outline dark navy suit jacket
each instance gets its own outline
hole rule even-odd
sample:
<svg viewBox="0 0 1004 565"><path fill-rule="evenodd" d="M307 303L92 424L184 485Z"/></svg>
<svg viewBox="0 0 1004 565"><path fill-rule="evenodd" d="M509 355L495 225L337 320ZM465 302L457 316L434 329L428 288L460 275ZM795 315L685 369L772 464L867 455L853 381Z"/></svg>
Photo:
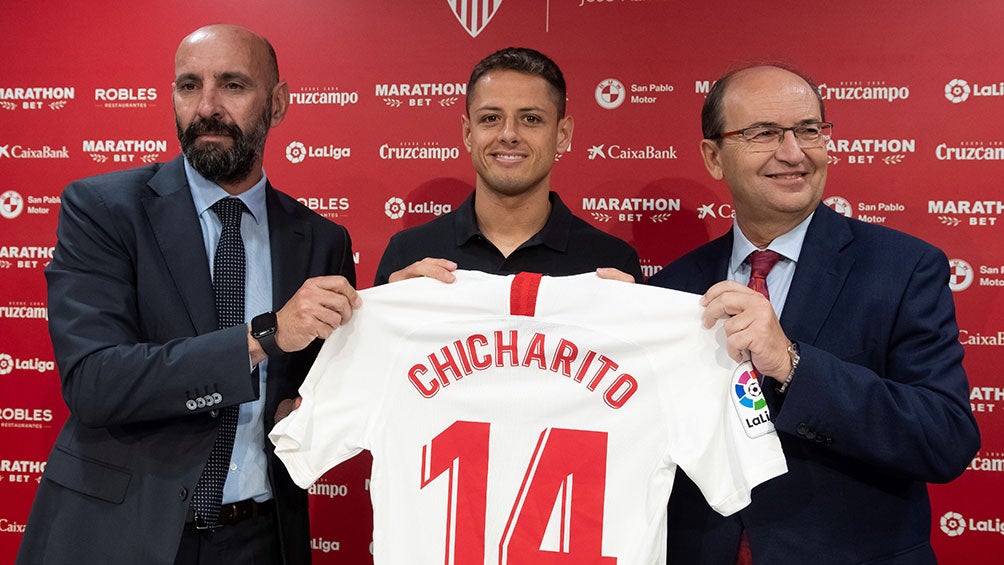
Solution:
<svg viewBox="0 0 1004 565"><path fill-rule="evenodd" d="M907 234L843 217L820 203L809 226L780 322L787 336L800 344L801 362L785 396L775 395L772 379L765 389L790 471L754 489L751 506L726 519L711 510L693 483L680 472L669 505L669 558L671 563L734 565L741 523L746 528L755 563L805 565L872 563L912 565L936 563L930 543L931 514L926 483L946 483L961 474L980 446L979 433L970 409L968 380L962 367L963 349L959 341L946 256L939 250ZM649 284L698 293L725 279L734 237L731 232L685 255L651 278Z"/></svg>
<svg viewBox="0 0 1004 565"><path fill-rule="evenodd" d="M180 157L168 162L75 181L63 193L55 254L47 270L50 332L69 416L48 459L20 549L17 563L173 564L193 490L213 444L219 422L210 412L221 407L250 401L265 393L266 436L280 399L294 397L320 345L270 360L266 391L259 391L257 374L250 374L245 326L218 331L209 266L198 219ZM266 192L273 277L273 306L279 309L309 276L343 274L354 284L354 264L347 230L318 216L288 196L267 185ZM310 562L306 492L294 486L265 438L270 478L278 509L284 557L291 563ZM221 404L191 410L188 401L216 391L223 395Z"/></svg>

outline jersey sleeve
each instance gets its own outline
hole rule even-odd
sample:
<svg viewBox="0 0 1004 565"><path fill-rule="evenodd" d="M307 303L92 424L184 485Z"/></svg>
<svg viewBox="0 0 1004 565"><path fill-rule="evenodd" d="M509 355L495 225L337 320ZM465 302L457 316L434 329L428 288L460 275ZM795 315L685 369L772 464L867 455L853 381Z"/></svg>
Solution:
<svg viewBox="0 0 1004 565"><path fill-rule="evenodd" d="M687 473L699 488L711 507L721 514L728 515L748 506L753 487L788 470L776 431L762 432L764 422L757 422L748 411L742 411L732 397L737 394L736 383L743 369L727 356L724 331L720 321L711 331L700 327L700 312L695 312L683 326L693 326L682 338L681 351L659 364L669 372L660 391L668 413L670 432L670 459ZM672 353L667 348L662 351L663 355Z"/></svg>
<svg viewBox="0 0 1004 565"><path fill-rule="evenodd" d="M366 303L366 313L360 310L347 325L338 328L324 344L299 391L302 401L301 406L275 425L268 436L275 446L275 453L287 468L292 479L302 488L307 488L329 469L368 448L367 443L368 428L380 406L381 393L388 371L383 366L389 356L385 349L390 340L379 335L381 328L379 322L383 309L376 299Z"/></svg>

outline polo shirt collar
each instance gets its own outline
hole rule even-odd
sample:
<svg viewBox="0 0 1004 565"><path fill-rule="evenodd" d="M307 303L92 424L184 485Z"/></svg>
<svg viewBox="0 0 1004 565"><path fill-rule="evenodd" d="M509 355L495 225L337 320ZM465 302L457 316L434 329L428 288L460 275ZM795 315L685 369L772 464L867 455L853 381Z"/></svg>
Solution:
<svg viewBox="0 0 1004 565"><path fill-rule="evenodd" d="M543 228L520 247L541 244L545 245L557 251L563 251L567 250L573 215L555 191L549 191L549 198L551 209L547 220ZM477 222L474 205L476 193L472 192L469 197L456 209L456 243L458 247L464 245L476 236L481 234Z"/></svg>

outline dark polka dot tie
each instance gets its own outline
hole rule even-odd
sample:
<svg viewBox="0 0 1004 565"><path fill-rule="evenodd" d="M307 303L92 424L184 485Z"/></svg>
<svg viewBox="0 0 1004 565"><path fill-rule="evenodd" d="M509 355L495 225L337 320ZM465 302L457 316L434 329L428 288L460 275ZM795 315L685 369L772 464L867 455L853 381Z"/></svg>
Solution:
<svg viewBox="0 0 1004 565"><path fill-rule="evenodd" d="M213 264L213 285L219 330L244 324L246 261L245 252L240 230L242 214L246 208L242 201L228 196L210 206L222 223L222 233L215 252ZM221 410L218 434L209 458L197 485L192 503L201 526L213 528L217 525L224 487L232 454L234 439L237 426L238 406L234 405Z"/></svg>

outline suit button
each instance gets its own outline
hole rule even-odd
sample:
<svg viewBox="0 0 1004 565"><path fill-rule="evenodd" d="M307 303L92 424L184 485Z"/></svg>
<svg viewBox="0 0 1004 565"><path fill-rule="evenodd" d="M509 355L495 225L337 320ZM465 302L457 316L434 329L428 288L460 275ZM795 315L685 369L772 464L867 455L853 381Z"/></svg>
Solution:
<svg viewBox="0 0 1004 565"><path fill-rule="evenodd" d="M197 404L195 400L193 399L189 399L186 403L186 407L191 411L193 411L197 409Z"/></svg>
<svg viewBox="0 0 1004 565"><path fill-rule="evenodd" d="M811 440L816 439L816 434L813 430L808 430L804 435L805 438Z"/></svg>
<svg viewBox="0 0 1004 565"><path fill-rule="evenodd" d="M184 487L182 487L179 492L179 498L182 502L183 501L187 500L188 496L188 489Z"/></svg>
<svg viewBox="0 0 1004 565"><path fill-rule="evenodd" d="M796 432L800 435L804 436L807 434L808 430L808 426L804 423L800 423L796 428Z"/></svg>
<svg viewBox="0 0 1004 565"><path fill-rule="evenodd" d="M222 395L218 392L216 392L212 394L213 403L217 404L221 402L222 402Z"/></svg>

